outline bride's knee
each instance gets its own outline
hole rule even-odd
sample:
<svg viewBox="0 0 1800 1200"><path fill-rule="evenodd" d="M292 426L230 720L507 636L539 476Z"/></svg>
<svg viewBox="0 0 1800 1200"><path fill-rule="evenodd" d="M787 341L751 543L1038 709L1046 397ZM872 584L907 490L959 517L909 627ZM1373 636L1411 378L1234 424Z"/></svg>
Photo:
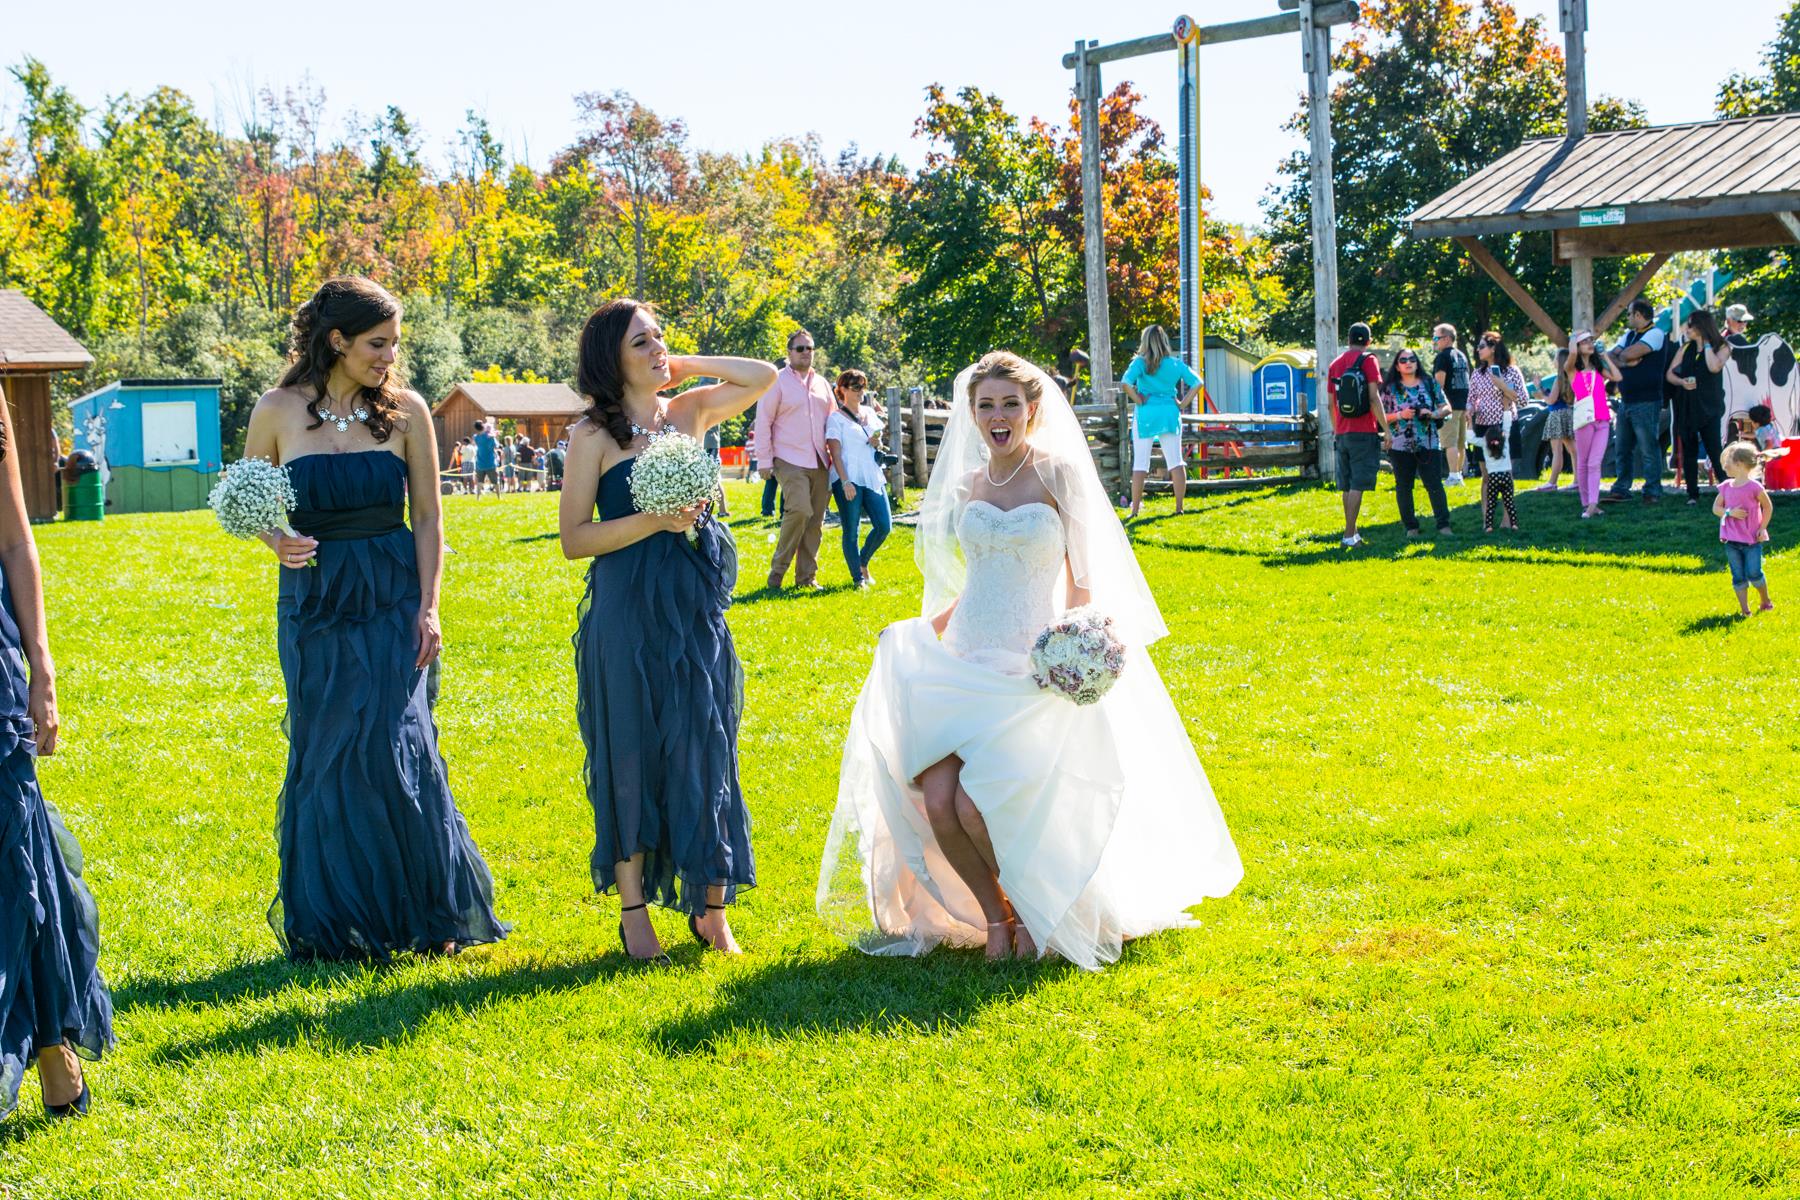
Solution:
<svg viewBox="0 0 1800 1200"><path fill-rule="evenodd" d="M985 834L985 823L979 810L968 793L959 786L955 790L953 801L956 818L961 828L971 835Z"/></svg>

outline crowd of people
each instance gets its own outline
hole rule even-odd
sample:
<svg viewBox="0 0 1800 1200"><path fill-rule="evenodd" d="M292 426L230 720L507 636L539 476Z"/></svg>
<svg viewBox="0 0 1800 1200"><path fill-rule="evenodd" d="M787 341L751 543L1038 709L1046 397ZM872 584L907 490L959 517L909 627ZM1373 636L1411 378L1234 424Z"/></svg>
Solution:
<svg viewBox="0 0 1800 1200"><path fill-rule="evenodd" d="M1747 346L1748 309L1729 306L1723 331L1710 309L1694 311L1675 340L1658 327L1653 305L1640 298L1630 305L1625 337L1609 348L1593 330L1577 330L1557 356L1547 392L1542 437L1551 450L1550 478L1535 491L1569 491L1559 482L1567 464L1583 521L1606 515L1601 503L1629 501L1637 477L1643 502L1657 504L1664 495L1665 452L1661 429L1665 413L1688 505L1699 506L1703 470L1717 490L1714 506L1742 613L1748 614L1748 587L1757 588L1764 612L1772 607L1760 563L1772 506L1757 476L1762 464L1781 451L1782 438L1766 405L1731 414L1736 439L1726 445L1726 372L1734 346ZM1514 429L1531 391L1502 335L1487 331L1475 339L1473 361L1460 347L1454 325L1436 326L1429 370L1423 353L1402 345L1384 371L1374 352L1368 324L1351 325L1346 349L1328 366L1327 393L1335 437L1336 480L1342 499L1345 549L1364 544L1359 527L1366 493L1374 491L1384 453L1394 475L1398 515L1408 538L1421 536L1414 491L1423 486L1439 536L1453 536L1447 487L1461 487L1471 465L1479 470L1482 532L1519 529L1514 478ZM1600 483L1609 445L1616 461L1615 482L1603 492Z"/></svg>
<svg viewBox="0 0 1800 1200"><path fill-rule="evenodd" d="M525 432L506 437L486 421L476 421L471 435L453 442L446 470L442 474L444 490L451 494L494 495L522 492L559 491L564 474L568 445L566 437L547 448L534 447Z"/></svg>

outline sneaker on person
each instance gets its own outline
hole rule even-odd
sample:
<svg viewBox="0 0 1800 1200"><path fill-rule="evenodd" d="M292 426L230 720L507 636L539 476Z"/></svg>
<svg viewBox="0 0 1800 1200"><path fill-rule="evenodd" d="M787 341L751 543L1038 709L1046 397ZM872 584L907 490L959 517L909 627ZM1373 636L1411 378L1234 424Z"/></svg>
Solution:
<svg viewBox="0 0 1800 1200"><path fill-rule="evenodd" d="M1452 472L1447 475L1445 479L1446 486L1464 486L1464 479L1462 474L1458 472Z"/></svg>
<svg viewBox="0 0 1800 1200"><path fill-rule="evenodd" d="M1341 543L1344 548L1352 548L1363 544L1363 540L1359 534L1357 535L1349 535L1342 538Z"/></svg>

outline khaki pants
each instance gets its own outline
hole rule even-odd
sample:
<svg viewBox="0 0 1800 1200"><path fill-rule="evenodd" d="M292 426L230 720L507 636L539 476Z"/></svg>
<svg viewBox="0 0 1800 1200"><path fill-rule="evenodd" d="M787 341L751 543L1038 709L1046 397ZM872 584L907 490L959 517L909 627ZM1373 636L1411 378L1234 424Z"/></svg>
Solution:
<svg viewBox="0 0 1800 1200"><path fill-rule="evenodd" d="M1460 475L1464 469L1466 454L1466 410L1453 410L1441 428L1440 435L1448 471Z"/></svg>
<svg viewBox="0 0 1800 1200"><path fill-rule="evenodd" d="M785 504L776 551L771 565L769 579L771 586L780 586L790 564L794 565L796 586L807 586L815 582L823 522L829 498L828 473L826 467L804 468L776 458L773 469Z"/></svg>

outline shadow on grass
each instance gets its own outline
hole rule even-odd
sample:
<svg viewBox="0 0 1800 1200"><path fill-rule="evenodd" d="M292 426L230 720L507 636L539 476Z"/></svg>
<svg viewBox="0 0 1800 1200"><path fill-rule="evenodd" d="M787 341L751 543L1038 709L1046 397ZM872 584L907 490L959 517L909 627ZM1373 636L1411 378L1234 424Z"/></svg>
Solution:
<svg viewBox="0 0 1800 1200"><path fill-rule="evenodd" d="M715 1006L666 1023L651 1034L651 1044L669 1055L706 1054L740 1033L779 1039L846 1032L928 1032L960 1028L987 1007L1021 1000L1041 983L1078 969L1061 962L987 964L979 951L938 950L922 958L882 958L847 950L826 960L777 962L722 985Z"/></svg>
<svg viewBox="0 0 1800 1200"><path fill-rule="evenodd" d="M517 537L510 539L513 544L526 544L558 539L560 535L560 531L552 531L544 533Z"/></svg>
<svg viewBox="0 0 1800 1200"><path fill-rule="evenodd" d="M1719 613L1695 619L1684 626L1681 632L1686 636L1696 635L1733 629L1742 624L1745 618L1736 613Z"/></svg>
<svg viewBox="0 0 1800 1200"><path fill-rule="evenodd" d="M775 589L764 586L734 595L733 606L738 608L770 602L786 601L801 602L855 590L853 585L846 581L838 583L827 584L816 590L795 588L791 586Z"/></svg>
<svg viewBox="0 0 1800 1200"><path fill-rule="evenodd" d="M221 1004L253 994L281 1007L248 1023L158 1047L151 1056L156 1063L185 1063L212 1055L255 1052L264 1048L316 1044L347 1048L379 1046L404 1041L431 1015L448 1010L466 1014L499 1001L542 993L573 990L641 969L621 952L572 961L482 964L470 973L453 977L406 970L410 960L400 958L394 967L294 964L279 960L233 968L201 980L167 983L151 980L121 990L117 998L120 1008L151 1004ZM327 991L334 984L348 991Z"/></svg>

